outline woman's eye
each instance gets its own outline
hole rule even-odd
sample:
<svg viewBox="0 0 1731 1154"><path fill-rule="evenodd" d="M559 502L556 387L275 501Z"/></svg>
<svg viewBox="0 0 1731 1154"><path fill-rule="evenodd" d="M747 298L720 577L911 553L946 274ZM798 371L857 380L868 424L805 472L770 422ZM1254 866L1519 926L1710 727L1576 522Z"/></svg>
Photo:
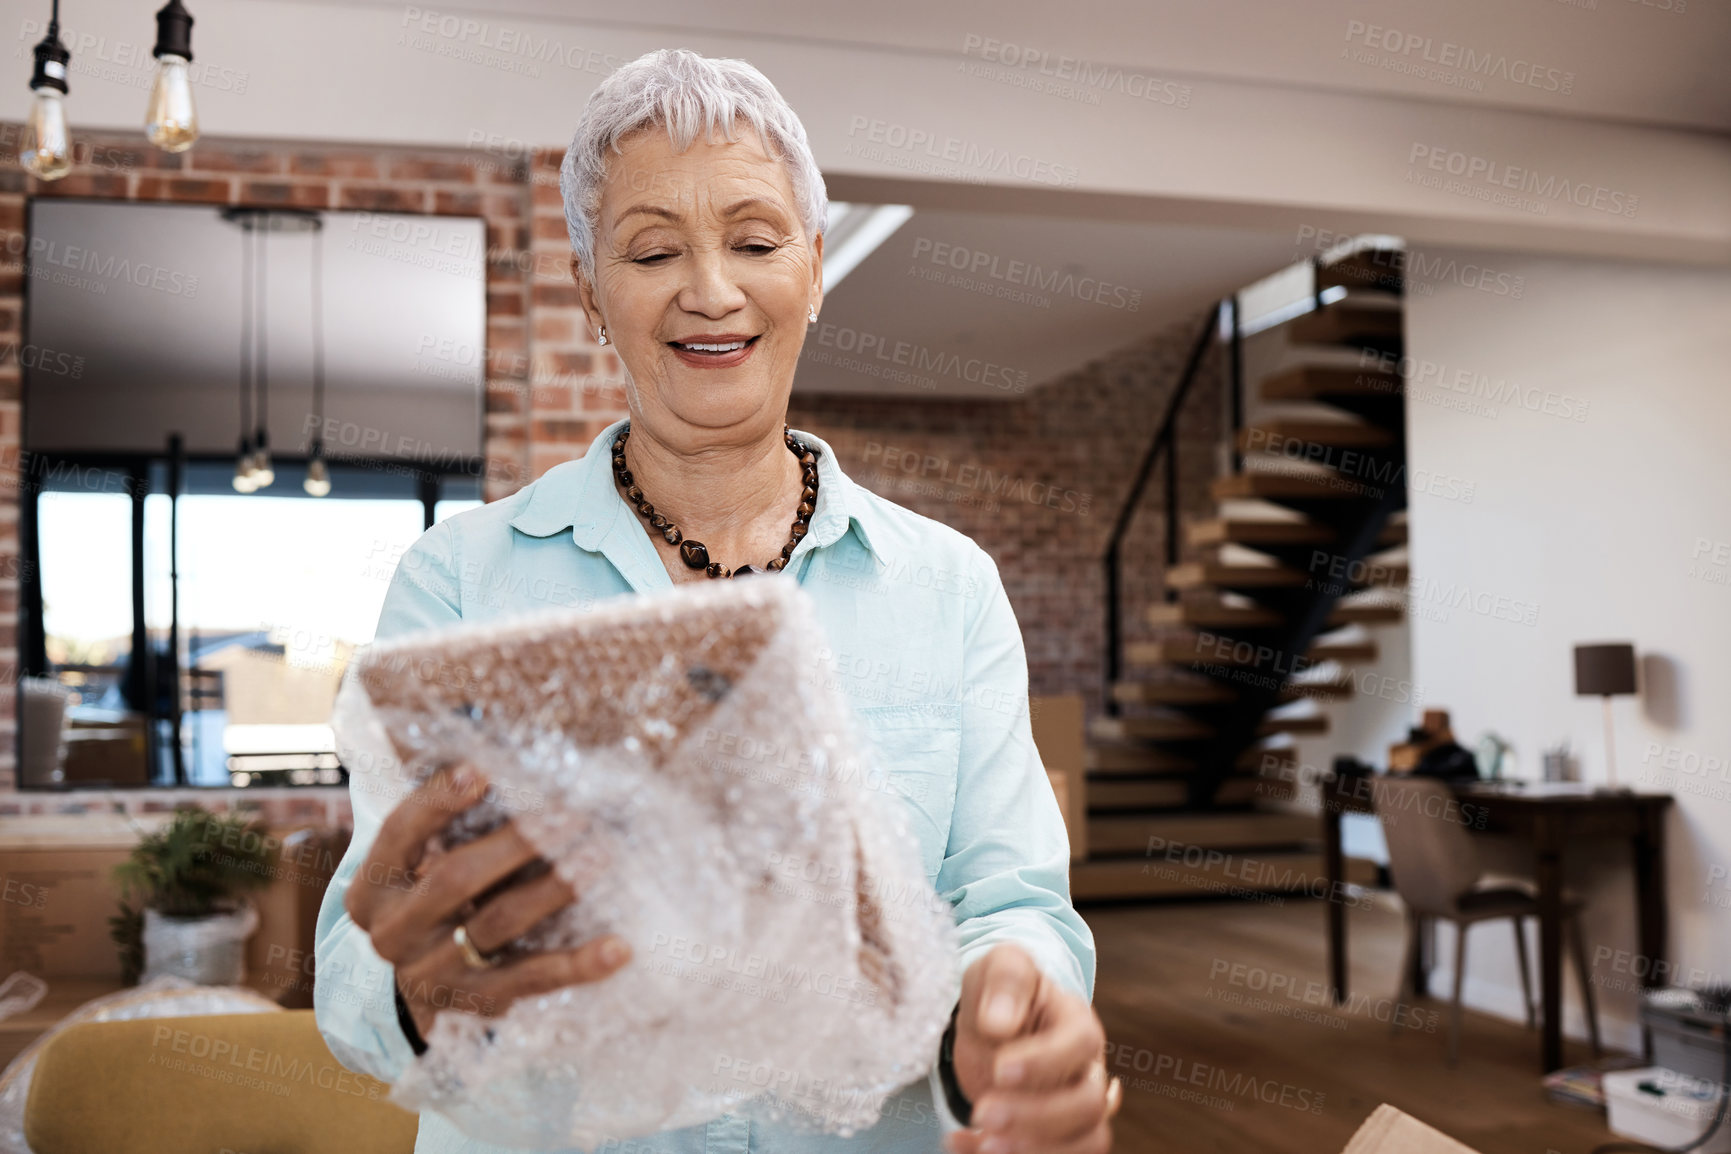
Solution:
<svg viewBox="0 0 1731 1154"><path fill-rule="evenodd" d="M762 242L753 242L739 246L740 250L752 253L755 255L761 255L776 251L777 246Z"/></svg>
<svg viewBox="0 0 1731 1154"><path fill-rule="evenodd" d="M675 254L667 253L653 253L640 257L634 258L632 263L643 264L653 263L663 259L669 258Z"/></svg>

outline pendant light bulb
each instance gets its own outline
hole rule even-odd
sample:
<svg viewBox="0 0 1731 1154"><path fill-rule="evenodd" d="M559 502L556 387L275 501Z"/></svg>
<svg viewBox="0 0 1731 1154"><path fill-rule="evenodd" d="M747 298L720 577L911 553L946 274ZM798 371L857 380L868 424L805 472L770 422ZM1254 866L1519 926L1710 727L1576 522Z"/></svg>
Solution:
<svg viewBox="0 0 1731 1154"><path fill-rule="evenodd" d="M255 468L250 437L243 436L240 440L232 484L237 493L250 494L258 487L255 478Z"/></svg>
<svg viewBox="0 0 1731 1154"><path fill-rule="evenodd" d="M256 433L254 439L253 471L252 475L258 488L265 488L274 483L275 477L269 450L267 432L261 424Z"/></svg>
<svg viewBox="0 0 1731 1154"><path fill-rule="evenodd" d="M66 81L70 54L59 38L57 21L51 21L47 36L34 47L34 70L30 83L33 99L25 123L18 157L22 167L40 180L50 181L62 178L72 170L72 152L63 99L69 88Z"/></svg>
<svg viewBox="0 0 1731 1154"><path fill-rule="evenodd" d="M147 137L154 146L171 153L183 152L191 147L198 137L196 112L193 103L188 61L172 55L163 55L160 61L149 99L147 111Z"/></svg>
<svg viewBox="0 0 1731 1154"><path fill-rule="evenodd" d="M308 464L306 476L303 485L304 490L312 497L323 497L328 495L332 488L327 465L319 449L315 444L314 453Z"/></svg>
<svg viewBox="0 0 1731 1154"><path fill-rule="evenodd" d="M171 1L156 13L158 32L153 54L159 63L147 105L146 128L149 141L162 150L177 154L190 148L199 135L190 76L191 49L190 38L193 19L178 0Z"/></svg>

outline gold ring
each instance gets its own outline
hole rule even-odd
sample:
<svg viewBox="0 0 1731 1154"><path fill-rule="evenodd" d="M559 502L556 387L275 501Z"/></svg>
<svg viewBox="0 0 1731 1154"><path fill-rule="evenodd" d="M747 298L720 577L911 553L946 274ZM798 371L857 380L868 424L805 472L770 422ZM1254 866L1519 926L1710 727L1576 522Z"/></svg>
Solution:
<svg viewBox="0 0 1731 1154"><path fill-rule="evenodd" d="M489 957L481 953L470 940L466 927L459 923L452 932L452 938L461 953L466 964L469 968L477 970L488 969L498 964L498 959Z"/></svg>

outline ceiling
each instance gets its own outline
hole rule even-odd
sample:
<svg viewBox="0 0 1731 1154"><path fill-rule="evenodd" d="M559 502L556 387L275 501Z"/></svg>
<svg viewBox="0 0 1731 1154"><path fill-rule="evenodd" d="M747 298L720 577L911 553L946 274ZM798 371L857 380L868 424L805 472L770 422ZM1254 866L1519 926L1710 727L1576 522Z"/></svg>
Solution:
<svg viewBox="0 0 1731 1154"><path fill-rule="evenodd" d="M867 392L875 395L948 396L1011 399L1078 366L1134 341L1299 258L1293 234L921 209L825 298L820 322L810 330L795 384L801 392Z"/></svg>
<svg viewBox="0 0 1731 1154"><path fill-rule="evenodd" d="M586 0L473 0L440 6L440 13L647 32L668 46L773 41L793 48L833 46L956 63L1005 54L999 43L1046 55L1054 68L1064 56L1201 88L1215 80L1279 93L1280 89L1397 97L1411 101L1717 133L1731 132L1731 71L1722 61L1731 39L1731 0L1114 0L1092 0L1084 7L978 0L875 0L870 4L813 5L807 0L741 0L723 7L694 0L639 0L628 8ZM808 340L797 387L803 391L1010 397L1137 339L1310 253L1295 246L1293 232L1103 219L1099 200L1058 194L1050 203L992 200L981 187L920 180L918 191L864 187L856 175L838 173L830 191L837 200L916 200L916 214L838 286ZM1486 65L1465 82L1445 83L1414 71L1468 56ZM983 84L977 99L991 102L1011 90ZM404 12L395 0L360 0L366 7ZM1105 305L1090 299L1101 282L1114 287ZM476 69L474 83L491 91L497 78ZM356 0L300 0L356 10ZM942 259L960 252L962 269Z"/></svg>
<svg viewBox="0 0 1731 1154"><path fill-rule="evenodd" d="M1084 5L988 0L876 0L872 3L814 5L808 0L739 0L721 7L707 0L638 0L627 10L594 0L473 0L440 5L441 10L530 17L562 23L828 44L873 45L892 52L978 59L989 39L1044 54L1185 77L1209 77L1339 91L1389 93L1449 103L1519 108L1565 115L1731 132L1731 69L1724 66L1731 40L1731 2L1714 0L1090 0ZM1417 73L1430 61L1453 67L1467 53L1486 64L1475 85L1440 82ZM365 0L372 6L402 11L400 2ZM1521 82L1536 67L1537 81ZM355 0L327 0L351 8Z"/></svg>

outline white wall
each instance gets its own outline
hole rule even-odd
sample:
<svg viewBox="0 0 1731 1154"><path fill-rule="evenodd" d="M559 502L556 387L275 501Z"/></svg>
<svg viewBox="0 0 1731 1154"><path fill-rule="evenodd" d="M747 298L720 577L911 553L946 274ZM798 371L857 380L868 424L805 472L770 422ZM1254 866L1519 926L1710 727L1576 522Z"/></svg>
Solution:
<svg viewBox="0 0 1731 1154"><path fill-rule="evenodd" d="M1436 704L1450 706L1463 741L1491 729L1515 742L1523 776L1539 777L1541 749L1568 737L1590 782L1605 780L1601 701L1573 696L1572 646L1577 642L1631 640L1644 660L1642 697L1616 699L1617 766L1623 783L1677 793L1667 832L1672 961L1695 983L1731 972L1731 768L1731 484L1731 272L1649 264L1431 250L1436 265L1427 290L1409 299L1406 336L1416 388L1407 403L1411 465L1472 481L1472 502L1412 494L1413 672ZM1628 855L1579 846L1569 881L1589 891L1588 951L1636 949ZM1520 1003L1508 933L1476 931L1467 965L1469 1002L1513 1017ZM1620 1023L1611 1038L1633 1045L1637 1006L1627 961L1613 955L1596 967L1602 1011ZM1490 291L1479 290L1468 264L1495 269ZM1484 391L1519 388L1523 402L1493 401ZM1450 605L1463 588L1487 611ZM1578 1027L1578 1001L1570 985L1565 1001L1572 1026ZM1439 956L1452 957L1452 938L1439 934ZM1504 620L1531 611L1532 624Z"/></svg>

